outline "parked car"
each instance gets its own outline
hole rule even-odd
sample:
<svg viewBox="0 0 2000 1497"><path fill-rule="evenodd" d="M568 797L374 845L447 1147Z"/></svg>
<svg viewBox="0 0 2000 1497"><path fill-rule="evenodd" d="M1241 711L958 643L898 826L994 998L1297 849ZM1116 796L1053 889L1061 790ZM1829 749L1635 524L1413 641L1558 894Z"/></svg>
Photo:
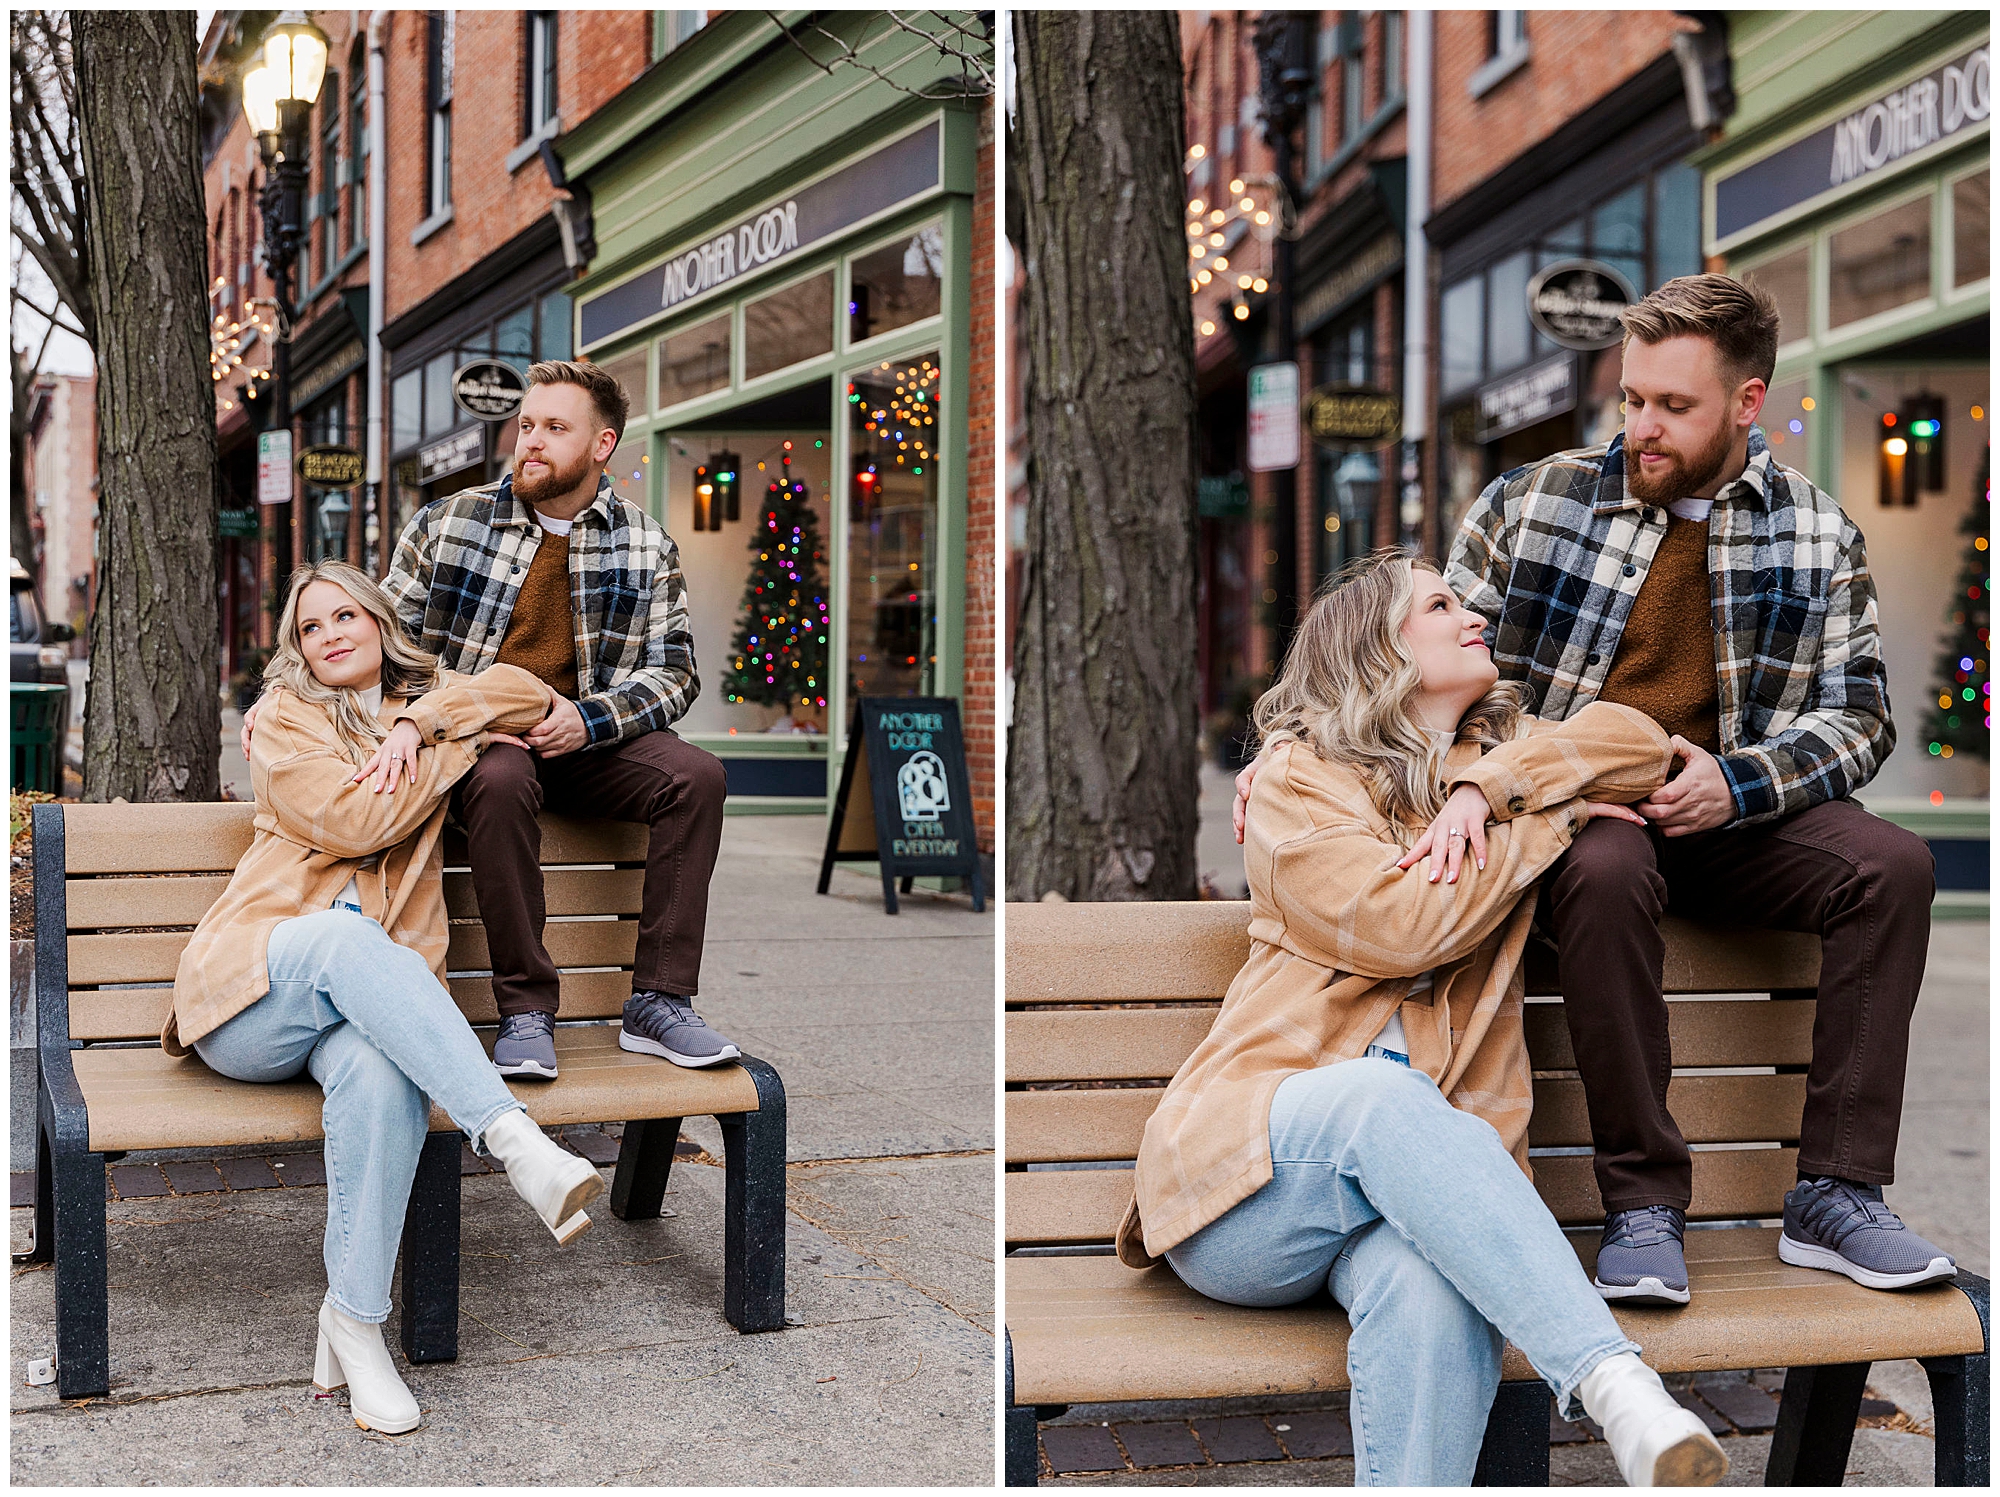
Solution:
<svg viewBox="0 0 2000 1497"><path fill-rule="evenodd" d="M44 623L31 576L17 559L10 558L10 682L35 682L58 685L68 685L66 643L75 637L74 630L66 623Z"/></svg>

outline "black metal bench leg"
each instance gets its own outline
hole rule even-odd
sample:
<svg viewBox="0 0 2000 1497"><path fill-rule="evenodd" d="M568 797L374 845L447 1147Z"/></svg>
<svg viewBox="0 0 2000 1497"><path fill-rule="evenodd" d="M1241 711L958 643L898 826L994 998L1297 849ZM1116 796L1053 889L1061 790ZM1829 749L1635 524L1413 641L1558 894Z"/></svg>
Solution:
<svg viewBox="0 0 2000 1497"><path fill-rule="evenodd" d="M768 1064L746 1055L739 1061L755 1080L761 1106L754 1112L719 1115L725 1150L725 1217L724 1314L740 1333L774 1330L783 1327L786 1232L786 1138L784 1089L776 1072Z"/></svg>
<svg viewBox="0 0 2000 1497"><path fill-rule="evenodd" d="M1990 1385L1988 1352L1922 1360L1933 1395L1935 1443L1934 1486L1986 1487L1990 1485ZM1961 1270L1953 1282L1970 1298L1979 1316L1983 1337L1990 1351L1990 1286L1986 1280Z"/></svg>
<svg viewBox="0 0 2000 1497"><path fill-rule="evenodd" d="M35 1211L33 1223L33 1238L29 1251L20 1258L21 1262L53 1262L54 1255L56 1213L53 1184L53 1163L48 1135L37 1114L37 1160L35 1182Z"/></svg>
<svg viewBox="0 0 2000 1497"><path fill-rule="evenodd" d="M610 1210L621 1220L655 1219L661 1215L682 1118L628 1121L625 1125L610 1193Z"/></svg>
<svg viewBox="0 0 2000 1497"><path fill-rule="evenodd" d="M1547 1486L1549 1482L1549 1443L1550 1393L1544 1382L1536 1381L1501 1382L1497 1388L1472 1482L1473 1486Z"/></svg>
<svg viewBox="0 0 2000 1497"><path fill-rule="evenodd" d="M1034 1406L1018 1406L1014 1400L1014 1375L1010 1335L1003 1328L1005 1412L1003 1433L1004 1485L1011 1487L1033 1487L1039 1484L1039 1423L1042 1411Z"/></svg>
<svg viewBox="0 0 2000 1497"><path fill-rule="evenodd" d="M41 1094L38 1154L49 1185L51 1226L49 1249L55 1274L57 1392L62 1399L101 1396L108 1392L108 1249L106 1219L106 1172L102 1154L89 1152L81 1139L63 1137L49 1111L46 1091Z"/></svg>
<svg viewBox="0 0 2000 1497"><path fill-rule="evenodd" d="M1840 1486L1844 1478L1860 1404L1871 1362L1788 1368L1766 1469L1765 1486Z"/></svg>
<svg viewBox="0 0 2000 1497"><path fill-rule="evenodd" d="M407 1208L402 1241L403 1279L401 1343L410 1363L453 1361L457 1359L460 1273L461 1135L456 1132L433 1132L426 1137Z"/></svg>

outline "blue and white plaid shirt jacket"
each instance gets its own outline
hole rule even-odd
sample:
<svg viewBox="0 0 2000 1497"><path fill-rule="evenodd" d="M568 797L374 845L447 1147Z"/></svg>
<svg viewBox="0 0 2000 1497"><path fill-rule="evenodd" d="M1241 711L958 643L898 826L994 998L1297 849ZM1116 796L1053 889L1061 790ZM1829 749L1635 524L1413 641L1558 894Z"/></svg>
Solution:
<svg viewBox="0 0 2000 1497"><path fill-rule="evenodd" d="M657 522L636 506L614 495L610 478L602 475L595 500L576 517L569 539L568 565L575 631L580 711L591 748L612 745L648 731L667 728L684 714L700 692L685 587L676 545ZM442 498L417 511L399 539L390 572L383 583L409 636L451 670L474 675L493 663L506 634L516 600L543 533L530 506L514 497L509 476Z"/></svg>
<svg viewBox="0 0 2000 1497"><path fill-rule="evenodd" d="M1875 596L1861 534L1831 497L1773 459L1761 428L1751 427L1746 472L1719 493L1709 518L1710 613L1718 678L1719 765L1735 800L1737 825L1775 819L1860 790L1894 747ZM1622 434L1607 445L1567 452L1504 474L1487 486L1462 522L1445 575L1468 607L1493 621L1485 635L1502 677L1532 686L1538 715L1563 720L1597 698L1615 657L1624 624L1667 527L1667 511L1628 492Z"/></svg>

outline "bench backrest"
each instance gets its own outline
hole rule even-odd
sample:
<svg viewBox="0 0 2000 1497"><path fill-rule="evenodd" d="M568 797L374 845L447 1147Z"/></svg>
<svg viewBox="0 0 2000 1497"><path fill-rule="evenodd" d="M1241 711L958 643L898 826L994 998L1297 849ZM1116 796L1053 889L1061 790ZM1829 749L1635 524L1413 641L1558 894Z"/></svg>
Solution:
<svg viewBox="0 0 2000 1497"><path fill-rule="evenodd" d="M1010 1248L1108 1242L1130 1195L1130 1170L1102 1166L1130 1161L1166 1083L1209 1030L1223 995L1249 953L1247 902L1008 905L1006 917L1006 1238ZM1776 1216L1793 1180L1818 979L1819 941L1806 935L1697 926L1667 919L1665 973L1675 1068L1668 1101L1695 1153L1693 1219L1722 1220ZM1537 1185L1554 1214L1566 1225L1595 1224L1603 1217L1592 1169L1587 1111L1559 999L1548 949L1531 941L1525 1024L1536 1082L1530 1144Z"/></svg>
<svg viewBox="0 0 2000 1497"><path fill-rule="evenodd" d="M59 891L67 956L68 1034L76 1042L157 1040L169 1008L175 969L193 928L221 892L252 839L254 806L247 803L37 806L35 817L38 941L42 941L42 903ZM563 1019L616 1018L629 994L648 832L642 825L541 817L548 916L544 945L561 973ZM473 1023L496 1023L487 942L470 882L463 837L454 831L445 837L445 896L452 929L447 964L453 998Z"/></svg>

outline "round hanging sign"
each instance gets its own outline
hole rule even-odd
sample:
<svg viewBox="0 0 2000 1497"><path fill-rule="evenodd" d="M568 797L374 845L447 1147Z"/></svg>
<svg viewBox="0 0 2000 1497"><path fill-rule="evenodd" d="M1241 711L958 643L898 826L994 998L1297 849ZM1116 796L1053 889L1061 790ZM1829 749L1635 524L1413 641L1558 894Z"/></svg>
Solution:
<svg viewBox="0 0 2000 1497"><path fill-rule="evenodd" d="M511 364L498 360L478 360L462 367L454 375L452 390L455 404L468 416L485 421L511 419L518 413L528 387L526 377Z"/></svg>
<svg viewBox="0 0 2000 1497"><path fill-rule="evenodd" d="M318 488L334 490L350 489L364 483L366 476L366 460L356 449L334 444L310 446L300 451L294 461L294 468L301 480Z"/></svg>
<svg viewBox="0 0 2000 1497"><path fill-rule="evenodd" d="M1306 424L1313 439L1322 445L1343 450L1374 450L1393 444L1401 438L1401 402L1396 395L1359 385L1337 384L1316 388L1306 402Z"/></svg>
<svg viewBox="0 0 2000 1497"><path fill-rule="evenodd" d="M1638 298L1627 277L1608 264L1592 260L1568 260L1545 267L1528 283L1527 298L1531 320L1544 334L1563 347L1584 351L1600 349L1619 342L1624 334L1619 315Z"/></svg>

